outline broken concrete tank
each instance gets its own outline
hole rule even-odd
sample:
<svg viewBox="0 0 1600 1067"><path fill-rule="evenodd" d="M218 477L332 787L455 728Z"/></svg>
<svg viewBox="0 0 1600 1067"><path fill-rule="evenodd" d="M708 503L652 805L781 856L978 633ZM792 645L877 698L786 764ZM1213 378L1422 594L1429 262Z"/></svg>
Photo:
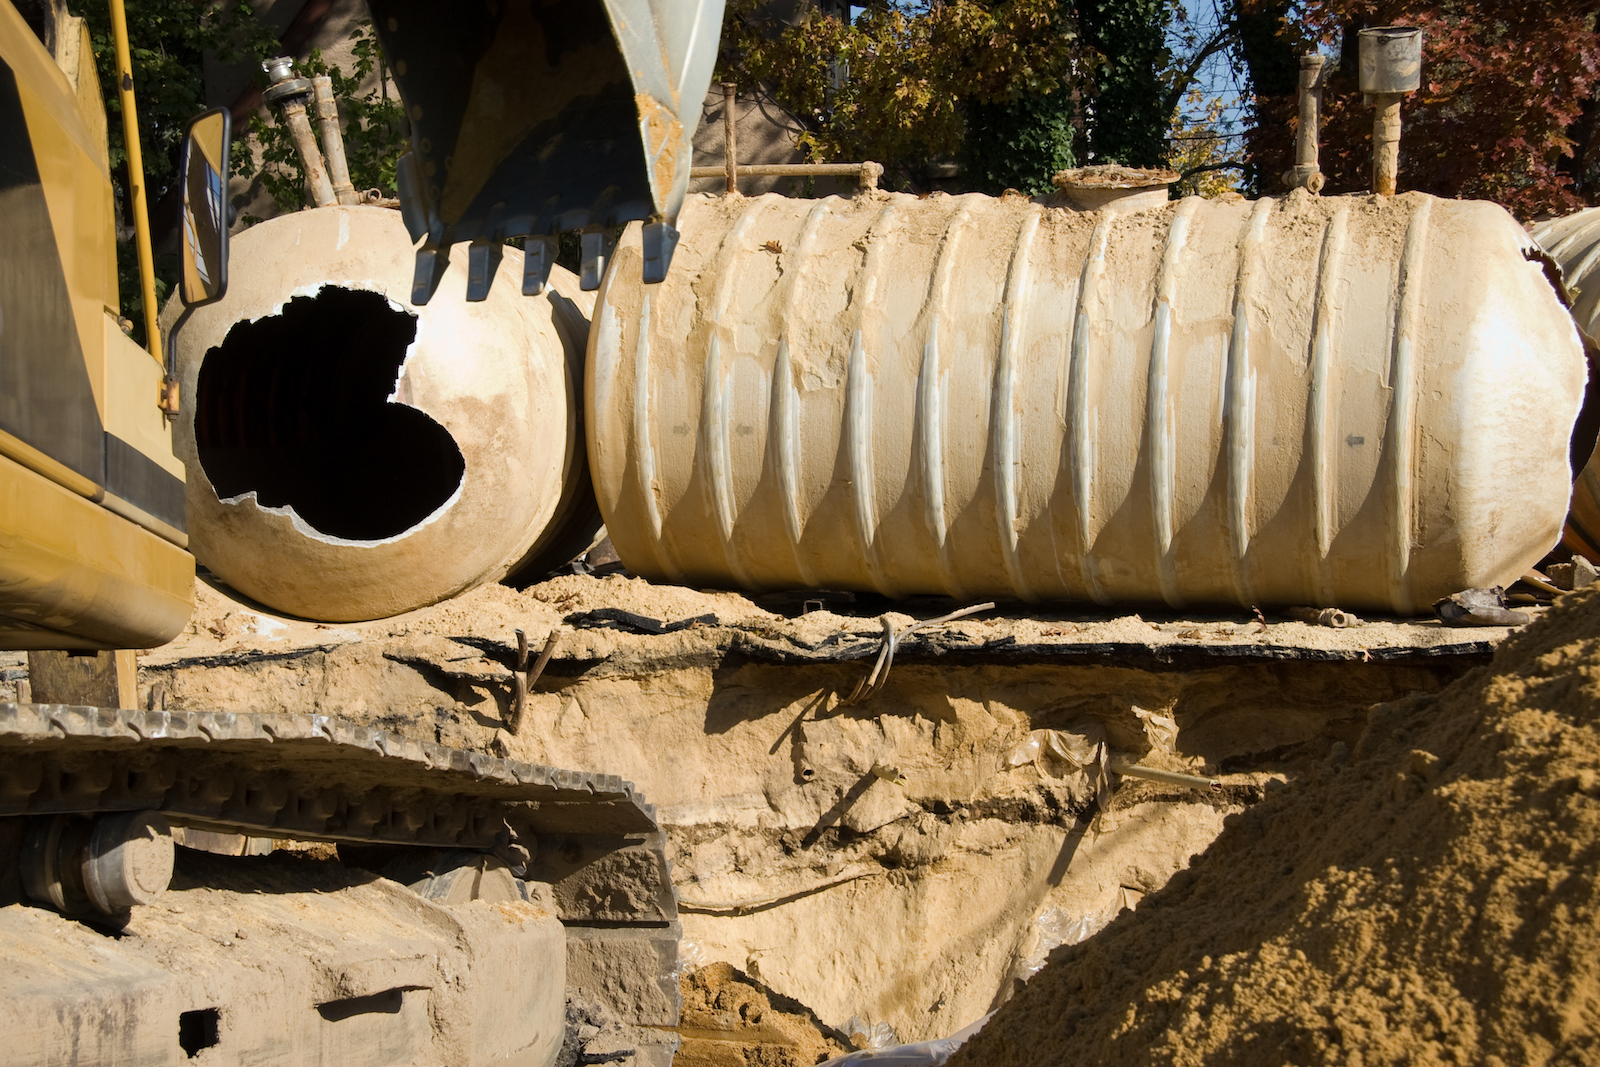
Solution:
<svg viewBox="0 0 1600 1067"><path fill-rule="evenodd" d="M1315 604L1412 614L1455 589L1509 582L1551 546L1560 532L1571 482L1566 448L1586 379L1581 344L1519 225L1498 206L1420 196L1316 198L1302 193L1250 203L1189 199L1139 210L1082 212L1017 197L879 195L852 200L694 199L686 209L672 275L658 287L640 284L638 228L625 235L596 310L586 384L588 446L600 508L622 560L650 578L751 588L827 587L909 594L1185 605Z"/></svg>
<svg viewBox="0 0 1600 1067"><path fill-rule="evenodd" d="M1600 261L1600 209L1590 208L1536 225L1530 233L1559 266L1571 296L1571 313L1579 328L1591 338L1600 336ZM1569 550L1583 553L1592 561L1600 561L1600 445L1591 451L1578 453L1587 458L1574 481L1572 500L1562 542Z"/></svg>
<svg viewBox="0 0 1600 1067"><path fill-rule="evenodd" d="M175 450L186 465L190 546L198 560L235 589L280 612L329 622L371 619L419 608L526 567L541 572L581 552L598 526L578 422L582 355L593 298L558 266L542 296L523 297L521 253L509 247L485 302L466 302L465 255L458 254L430 304L411 305L413 247L398 212L374 207L330 207L284 215L242 232L232 246L229 292L223 302L197 309L176 333L183 409L175 431Z"/></svg>

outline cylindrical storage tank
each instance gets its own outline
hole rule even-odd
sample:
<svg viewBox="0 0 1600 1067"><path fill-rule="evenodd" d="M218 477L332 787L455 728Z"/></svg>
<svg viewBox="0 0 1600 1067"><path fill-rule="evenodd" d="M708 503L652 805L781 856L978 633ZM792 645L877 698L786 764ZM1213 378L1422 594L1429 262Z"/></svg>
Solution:
<svg viewBox="0 0 1600 1067"><path fill-rule="evenodd" d="M1590 341L1591 354L1600 330L1600 209L1590 208L1534 226L1531 234L1560 269L1571 298L1571 314ZM1584 462L1574 483L1572 498L1562 541L1565 547L1600 564L1600 447L1582 450L1579 456ZM1600 382L1590 381L1591 404L1585 405L1592 417L1600 413ZM1583 443L1594 439L1595 425L1584 426Z"/></svg>
<svg viewBox="0 0 1600 1067"><path fill-rule="evenodd" d="M558 266L543 296L523 297L521 253L508 247L486 301L466 302L466 249L457 249L437 291L426 307L410 304L414 253L399 212L373 207L330 207L282 215L244 231L233 240L226 299L194 310L175 335L183 409L175 427L174 448L187 467L187 509L192 551L200 562L237 590L279 612L331 622L373 619L425 606L527 566L555 566L583 550L599 523L587 477L578 393L592 297Z"/></svg>
<svg viewBox="0 0 1600 1067"><path fill-rule="evenodd" d="M679 222L683 236L666 283L641 285L637 228L620 242L591 329L586 395L591 472L610 537L627 566L649 577L751 588L816 587L961 597L1198 605L1315 604L1412 614L1452 591L1510 581L1557 540L1569 493L1567 442L1586 380L1580 340L1516 222L1497 206L1419 196L1315 198L1300 191L1281 201L1221 202L1193 198L1141 211L1080 213L1017 197L870 195L851 200L693 199Z"/></svg>

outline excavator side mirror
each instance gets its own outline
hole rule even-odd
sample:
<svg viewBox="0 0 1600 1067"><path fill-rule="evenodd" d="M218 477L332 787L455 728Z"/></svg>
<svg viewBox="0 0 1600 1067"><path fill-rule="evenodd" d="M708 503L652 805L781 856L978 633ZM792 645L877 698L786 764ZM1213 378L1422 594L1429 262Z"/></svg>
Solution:
<svg viewBox="0 0 1600 1067"><path fill-rule="evenodd" d="M183 196L183 223L181 293L183 303L191 308L221 300L227 289L228 232L226 180L230 150L231 123L229 110L220 107L202 114L190 122L184 140L180 168Z"/></svg>

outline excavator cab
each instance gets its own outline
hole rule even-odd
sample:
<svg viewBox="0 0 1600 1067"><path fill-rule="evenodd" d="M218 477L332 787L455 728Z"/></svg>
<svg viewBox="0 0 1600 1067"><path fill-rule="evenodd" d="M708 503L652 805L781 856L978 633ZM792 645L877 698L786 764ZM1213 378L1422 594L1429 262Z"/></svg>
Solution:
<svg viewBox="0 0 1600 1067"><path fill-rule="evenodd" d="M468 300L484 300L507 238L526 238L524 294L541 292L555 255L555 236L564 231L581 231L583 288L598 289L607 253L605 230L636 219L644 222L644 280L663 280L678 236L674 226L689 183L692 135L713 70L724 0L483 0L446 4L431 0L368 0L376 30L390 63L411 125L411 148L398 167L398 189L407 228L418 248L412 299L425 304L439 284L452 244L469 244Z"/></svg>

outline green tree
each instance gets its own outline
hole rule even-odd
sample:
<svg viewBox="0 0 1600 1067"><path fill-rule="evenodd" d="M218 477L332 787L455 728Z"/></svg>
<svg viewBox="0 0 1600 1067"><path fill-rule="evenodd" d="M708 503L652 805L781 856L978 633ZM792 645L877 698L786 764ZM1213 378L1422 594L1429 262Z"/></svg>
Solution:
<svg viewBox="0 0 1600 1067"><path fill-rule="evenodd" d="M231 4L197 3L193 0L126 0L130 52L145 174L147 204L155 211L175 180L186 123L205 108L204 59L209 53L225 62L262 60L278 53L280 45L246 0ZM332 78L344 125L348 158L354 185L393 192L395 162L405 148L406 130L398 102L375 88L362 87L382 61L370 24L360 24L354 32L354 67L348 72L328 67L316 53L301 69L310 73L327 73ZM143 322L121 106L116 89L116 61L108 4L91 2L81 9L90 29L99 80L107 103L109 155L119 217L118 267L122 312L135 323L134 336L142 336ZM258 171L246 139L252 133L259 135L266 156L259 173L281 207L299 206L303 201L301 167L275 117L252 116L248 129L234 129L233 173L253 178ZM176 281L178 266L175 255L156 255L157 299L164 302Z"/></svg>
<svg viewBox="0 0 1600 1067"><path fill-rule="evenodd" d="M969 102L964 110L965 128L960 155L967 186L977 191L998 194L1011 188L1033 196L1051 191L1053 175L1074 165L1074 115L1078 105L1072 90L1065 86L1046 96L1028 95L997 103Z"/></svg>
<svg viewBox="0 0 1600 1067"><path fill-rule="evenodd" d="M202 61L208 52L229 60L252 56L270 39L247 2L227 5L196 4L193 0L126 0L130 55L148 204L153 210L175 179L186 123L206 108ZM136 246L133 241L132 209L120 96L117 91L116 53L107 3L82 4L82 14L89 26L99 81L107 106L109 157L119 217L118 272L122 313L134 322L134 337L144 336ZM156 257L157 299L164 302L176 281L179 270L175 256Z"/></svg>
<svg viewBox="0 0 1600 1067"><path fill-rule="evenodd" d="M1164 162L1172 116L1183 91L1174 96L1169 72L1173 58L1166 39L1173 15L1173 0L1078 0L1077 19L1084 46L1094 52L1097 65L1093 80L1092 118L1088 127L1089 160L1094 163L1118 163L1134 166L1155 166Z"/></svg>
<svg viewBox="0 0 1600 1067"><path fill-rule="evenodd" d="M205 107L204 54L213 53L230 60L252 55L261 40L271 40L246 2L235 5L198 5L192 0L125 0L128 17L128 55L133 63L134 102L138 115L147 203L154 209L176 179L184 129ZM107 3L89 3L81 8L94 46L94 62L106 103L106 131L120 227L117 245L117 283L122 299L122 314L133 320L136 339L144 335L144 309L139 301L139 257L133 242L133 208L128 181L128 152L122 126L122 99L117 93L117 54ZM163 302L178 278L177 256L156 256L155 295Z"/></svg>
<svg viewBox="0 0 1600 1067"><path fill-rule="evenodd" d="M1317 47L1300 16L1300 0L1221 0L1229 24L1231 56L1243 77L1242 88L1247 92L1250 123L1244 135L1247 146L1257 144L1263 130L1272 130L1273 143L1279 150L1283 146L1277 138L1298 119L1297 99L1300 57ZM1263 195L1281 190L1281 175L1290 163L1278 151L1267 157L1248 151L1241 169L1244 189L1254 195Z"/></svg>
<svg viewBox="0 0 1600 1067"><path fill-rule="evenodd" d="M922 190L931 184L931 162L955 158L961 151L970 114L993 136L1014 141L1029 120L1030 101L1045 98L1059 102L1059 91L1073 77L1076 43L1070 17L1058 0L877 0L851 22L813 8L792 23L781 19L767 0L730 0L725 18L719 58L719 77L735 80L747 89L760 86L801 125L800 146L812 160L875 160L885 165L890 185ZM1053 119L1022 138L1060 159L1061 136L1049 132ZM1038 173L1047 163L1023 168L1023 173Z"/></svg>

